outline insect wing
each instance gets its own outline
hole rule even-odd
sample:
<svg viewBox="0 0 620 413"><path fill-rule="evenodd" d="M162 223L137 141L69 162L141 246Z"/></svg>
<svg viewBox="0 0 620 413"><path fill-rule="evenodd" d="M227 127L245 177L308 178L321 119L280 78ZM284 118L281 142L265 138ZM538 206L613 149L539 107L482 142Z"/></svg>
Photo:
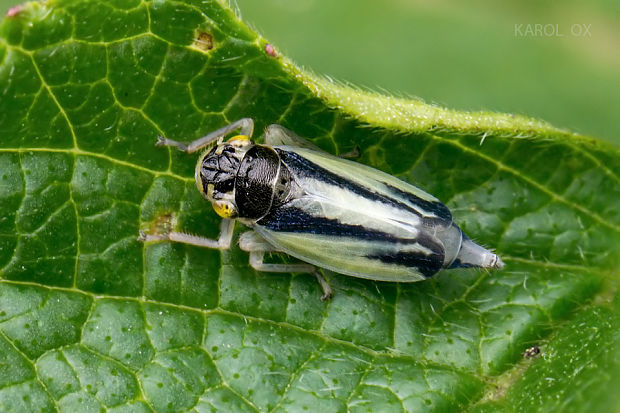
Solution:
<svg viewBox="0 0 620 413"><path fill-rule="evenodd" d="M304 172L308 175L313 175L318 178L323 171L342 178L343 183L349 183L395 201L402 204L407 208L415 210L422 216L428 218L436 218L448 226L452 221L452 215L448 208L435 197L416 187L386 173L365 165L333 156L327 153L310 149L281 146L278 148L290 169L311 169ZM303 157L307 162L300 161ZM311 165L316 165L316 171Z"/></svg>
<svg viewBox="0 0 620 413"><path fill-rule="evenodd" d="M421 280L431 276L443 267L445 256L444 246L435 235L439 231L452 227L452 219L449 210L435 198L421 190L382 172L363 165L304 148L280 146L275 148L284 164L289 168L295 182L302 190L299 196L284 205L274 206L266 216L257 221L255 228L258 233L273 245L287 253L317 266L353 276L378 280L411 282Z"/></svg>

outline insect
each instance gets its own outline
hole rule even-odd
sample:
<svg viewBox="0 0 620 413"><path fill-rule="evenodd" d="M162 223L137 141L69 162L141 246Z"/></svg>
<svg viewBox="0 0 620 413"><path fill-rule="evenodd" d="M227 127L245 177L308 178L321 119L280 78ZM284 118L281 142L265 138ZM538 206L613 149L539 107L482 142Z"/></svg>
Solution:
<svg viewBox="0 0 620 413"><path fill-rule="evenodd" d="M168 240L210 248L227 249L231 245L235 219L252 229L239 237L240 249L249 252L249 264L258 271L285 272L306 272L315 274L323 291L322 300L331 297L331 289L316 267L351 276L383 281L412 282L425 280L445 268L470 267L501 269L504 264L497 255L471 241L453 221L449 209L437 199L416 187L368 166L328 154L280 125L270 125L264 132L264 144L257 144L252 139L254 121L245 117L188 144L159 137L157 145L175 147L190 154L207 147L198 160L195 171L195 180L198 189L223 219L219 238L215 240L177 232L139 235L142 241ZM283 252L304 262L302 263L265 263L263 257L266 252ZM241 133L224 142L225 137L238 129Z"/></svg>

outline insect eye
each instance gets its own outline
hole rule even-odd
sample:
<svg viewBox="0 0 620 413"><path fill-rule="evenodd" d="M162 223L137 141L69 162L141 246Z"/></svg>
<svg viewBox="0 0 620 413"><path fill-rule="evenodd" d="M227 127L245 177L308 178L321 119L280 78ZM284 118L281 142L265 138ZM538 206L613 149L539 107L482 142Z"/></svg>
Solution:
<svg viewBox="0 0 620 413"><path fill-rule="evenodd" d="M217 174L213 182L214 186L215 192L224 193L232 192L234 188L234 177L227 174L219 173L221 174Z"/></svg>

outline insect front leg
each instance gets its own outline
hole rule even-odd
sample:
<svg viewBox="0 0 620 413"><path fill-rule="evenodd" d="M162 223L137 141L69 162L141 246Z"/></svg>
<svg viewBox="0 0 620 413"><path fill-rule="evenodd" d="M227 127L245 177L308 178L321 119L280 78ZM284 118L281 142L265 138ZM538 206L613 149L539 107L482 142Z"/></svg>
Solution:
<svg viewBox="0 0 620 413"><path fill-rule="evenodd" d="M173 146L187 153L193 153L203 148L216 141L218 141L236 129L240 129L240 134L245 136L252 137L254 126L254 120L250 118L243 118L223 127L187 144L158 136L157 146Z"/></svg>
<svg viewBox="0 0 620 413"><path fill-rule="evenodd" d="M263 272L280 272L284 273L293 272L301 272L314 274L318 281L323 293L321 300L326 300L332 296L332 291L328 283L314 265L302 263L298 264L280 264L264 263L264 256L265 252L282 252L270 244L254 231L248 231L241 235L239 241L239 245L242 250L249 252L249 263L255 270Z"/></svg>
<svg viewBox="0 0 620 413"><path fill-rule="evenodd" d="M178 232L171 232L160 234L148 234L141 230L138 240L143 242L160 241L170 241L188 244L201 247L224 250L230 247L234 229L234 220L226 219L222 219L220 235L217 240L211 239L189 234Z"/></svg>

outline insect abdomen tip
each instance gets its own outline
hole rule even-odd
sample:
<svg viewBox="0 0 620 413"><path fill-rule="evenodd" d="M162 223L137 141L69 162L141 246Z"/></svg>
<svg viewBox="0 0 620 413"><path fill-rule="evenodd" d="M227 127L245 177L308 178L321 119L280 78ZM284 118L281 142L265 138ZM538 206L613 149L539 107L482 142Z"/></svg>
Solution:
<svg viewBox="0 0 620 413"><path fill-rule="evenodd" d="M472 267L496 269L503 269L504 264L500 257L494 253L482 247L466 237L464 237L460 250L455 260L451 266L452 268L459 267Z"/></svg>

